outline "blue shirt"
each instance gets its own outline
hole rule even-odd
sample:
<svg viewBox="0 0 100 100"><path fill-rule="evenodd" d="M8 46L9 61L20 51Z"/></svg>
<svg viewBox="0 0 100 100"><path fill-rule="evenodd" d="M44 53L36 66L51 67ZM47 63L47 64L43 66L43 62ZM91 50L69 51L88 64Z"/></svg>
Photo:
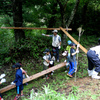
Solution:
<svg viewBox="0 0 100 100"><path fill-rule="evenodd" d="M22 70L21 69L17 69L16 71L14 83L16 83L16 86L19 86L23 84L23 77Z"/></svg>

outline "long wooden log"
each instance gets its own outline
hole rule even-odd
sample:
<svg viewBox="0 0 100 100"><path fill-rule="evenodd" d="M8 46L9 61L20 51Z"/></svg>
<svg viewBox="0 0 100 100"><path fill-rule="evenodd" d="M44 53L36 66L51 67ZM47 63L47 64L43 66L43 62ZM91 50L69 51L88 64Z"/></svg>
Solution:
<svg viewBox="0 0 100 100"><path fill-rule="evenodd" d="M65 66L66 64L67 63L63 62L59 64L47 69L47 70L42 71L29 77L30 78L26 78L23 80L23 84L27 82L29 82L33 80L46 74L51 72L52 71L53 71ZM5 87L1 89L0 88L0 93L2 93L12 89L16 87L15 85L9 85Z"/></svg>
<svg viewBox="0 0 100 100"><path fill-rule="evenodd" d="M57 29L55 30L60 30L60 28L39 28L35 27L37 28L29 27L1 27L1 29L24 29L37 30L52 30ZM70 31L73 29L69 28L67 29ZM67 30L65 27L64 30Z"/></svg>
<svg viewBox="0 0 100 100"><path fill-rule="evenodd" d="M72 40L75 44L79 44L80 45L80 49L86 53L87 53L87 49L85 48L74 39L70 34L61 27L59 28Z"/></svg>

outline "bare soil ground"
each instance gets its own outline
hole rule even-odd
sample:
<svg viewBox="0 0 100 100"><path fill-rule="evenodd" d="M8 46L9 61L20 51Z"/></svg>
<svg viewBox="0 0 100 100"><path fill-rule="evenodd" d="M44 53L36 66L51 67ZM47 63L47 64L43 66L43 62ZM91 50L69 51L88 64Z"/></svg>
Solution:
<svg viewBox="0 0 100 100"><path fill-rule="evenodd" d="M89 78L91 77L86 77L82 78L76 79L76 83L74 79L70 80L69 82L65 84L66 86L66 88L60 88L59 91L60 92L64 91L66 95L70 95L69 94L72 90L73 85L74 87L78 87L79 92L77 92L81 95L83 95L81 99L82 100L100 100L100 80L94 79Z"/></svg>

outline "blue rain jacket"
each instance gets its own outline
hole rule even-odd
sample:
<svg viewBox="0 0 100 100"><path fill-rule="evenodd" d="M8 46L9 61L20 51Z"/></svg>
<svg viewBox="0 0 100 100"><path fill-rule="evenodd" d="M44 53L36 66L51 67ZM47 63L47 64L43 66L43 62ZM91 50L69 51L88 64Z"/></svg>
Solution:
<svg viewBox="0 0 100 100"><path fill-rule="evenodd" d="M15 77L17 78L12 82L16 83L16 86L19 86L23 84L23 77L22 70L21 69L17 69L16 72Z"/></svg>

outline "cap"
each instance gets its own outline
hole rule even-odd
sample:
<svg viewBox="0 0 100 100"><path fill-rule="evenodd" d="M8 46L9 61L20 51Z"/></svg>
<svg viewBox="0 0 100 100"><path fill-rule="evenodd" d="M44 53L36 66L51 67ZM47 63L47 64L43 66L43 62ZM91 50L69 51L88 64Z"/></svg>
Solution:
<svg viewBox="0 0 100 100"><path fill-rule="evenodd" d="M67 43L68 43L69 46L72 42L70 40L69 39Z"/></svg>
<svg viewBox="0 0 100 100"><path fill-rule="evenodd" d="M21 64L20 63L17 63L11 67L15 68L20 67L21 67Z"/></svg>
<svg viewBox="0 0 100 100"><path fill-rule="evenodd" d="M75 46L75 43L72 43L69 45L74 46Z"/></svg>
<svg viewBox="0 0 100 100"><path fill-rule="evenodd" d="M44 49L46 50L42 53L46 53L51 51L48 49Z"/></svg>
<svg viewBox="0 0 100 100"><path fill-rule="evenodd" d="M51 32L55 33L58 33L58 31L56 29Z"/></svg>
<svg viewBox="0 0 100 100"><path fill-rule="evenodd" d="M21 67L21 64L20 63L16 63L15 66L17 67Z"/></svg>

